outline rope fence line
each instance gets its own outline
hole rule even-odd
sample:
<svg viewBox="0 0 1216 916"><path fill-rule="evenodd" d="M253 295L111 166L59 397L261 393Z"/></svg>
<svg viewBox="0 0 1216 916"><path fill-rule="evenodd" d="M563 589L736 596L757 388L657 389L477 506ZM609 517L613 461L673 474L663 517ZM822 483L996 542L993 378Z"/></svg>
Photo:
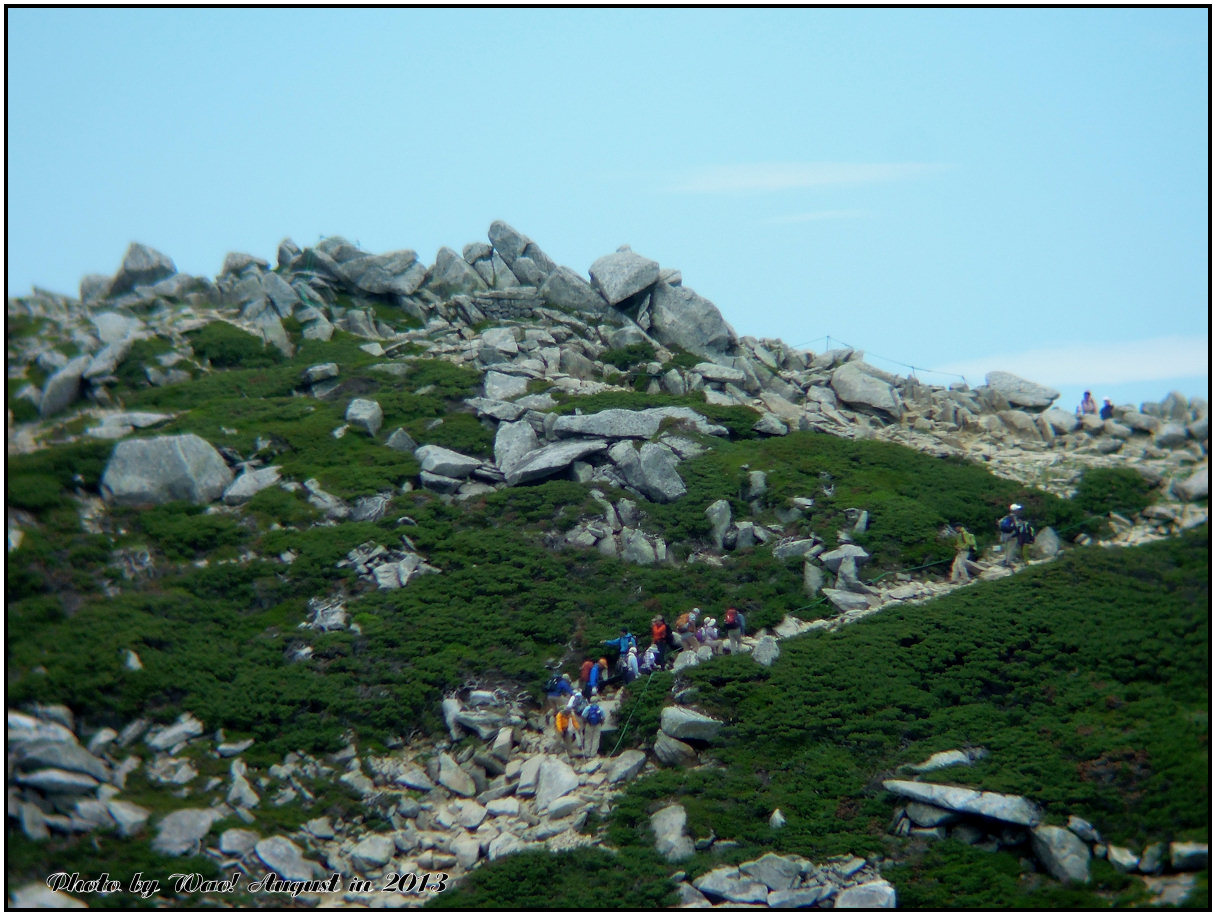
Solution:
<svg viewBox="0 0 1216 916"><path fill-rule="evenodd" d="M958 373L954 373L920 367L897 360L890 359L877 354L867 354L872 358L886 362L912 370L912 378L916 377L916 372L941 375L953 378L961 379L964 383L969 385L965 376ZM802 348L825 340L825 350L829 351L833 348L831 335L827 335L810 341L795 345L796 348ZM853 350L858 350L862 349L837 338L835 343Z"/></svg>
<svg viewBox="0 0 1216 916"><path fill-rule="evenodd" d="M642 692L634 702L625 723L620 729L617 742L612 751L608 756L611 757L615 756L618 749L625 736L628 726L632 719L634 713L641 703L645 696L651 681L658 671L651 671Z"/></svg>

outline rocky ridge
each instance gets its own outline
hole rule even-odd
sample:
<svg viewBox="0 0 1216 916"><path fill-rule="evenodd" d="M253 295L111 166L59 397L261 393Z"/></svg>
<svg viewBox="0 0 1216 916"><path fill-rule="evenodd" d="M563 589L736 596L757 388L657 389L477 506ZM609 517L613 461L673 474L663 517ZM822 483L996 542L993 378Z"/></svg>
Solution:
<svg viewBox="0 0 1216 916"><path fill-rule="evenodd" d="M1082 466L1134 461L1145 473L1165 479L1183 502L1206 499L1207 402L1173 393L1159 404L1119 405L1110 421L1054 409L1055 391L1004 372L990 372L985 385L938 387L866 364L863 352L845 348L818 354L734 333L714 304L684 286L681 275L625 248L594 262L588 279L553 262L530 238L497 221L484 242L465 246L461 255L445 247L428 267L409 249L375 256L338 237L301 249L288 239L279 244L276 267L253 255L231 253L214 280L179 274L168 256L133 243L114 277L86 276L78 300L40 290L8 301L8 317L54 327L57 338L9 338L9 379L20 381L36 366L44 383L19 385L17 395L47 419L75 409L100 420L86 435L118 439L156 419L122 414L110 394L115 372L136 341L155 337L171 345L144 373L153 385L205 373L182 334L212 320L227 320L288 353L293 349L283 321L298 321L305 338L327 340L337 328L368 340L368 349L400 362L393 354L409 343L482 373L484 393L467 404L481 419L506 428L504 448L488 481L427 470L429 486L457 493L471 484L512 485L563 473L590 457L593 473L653 499L679 499L670 471L683 456L672 441L647 441L638 455L626 455L621 442L652 439L647 427L571 423L557 429L546 396L528 394L532 383L575 394L609 389L620 372L600 359L608 352L644 343L654 355L643 368L649 391L679 394L704 390L709 403L748 406L758 411L757 429L769 436L807 428L842 436L886 438L932 454L981 460L999 474L1067 492ZM311 368L300 392L322 397L335 386L336 365ZM9 422L9 454L36 448L42 428ZM351 426L376 436L375 404L354 400L347 417ZM385 321L386 311L424 326L402 331ZM671 363L679 352L702 360L690 366ZM536 444L526 440L525 421L538 436Z"/></svg>

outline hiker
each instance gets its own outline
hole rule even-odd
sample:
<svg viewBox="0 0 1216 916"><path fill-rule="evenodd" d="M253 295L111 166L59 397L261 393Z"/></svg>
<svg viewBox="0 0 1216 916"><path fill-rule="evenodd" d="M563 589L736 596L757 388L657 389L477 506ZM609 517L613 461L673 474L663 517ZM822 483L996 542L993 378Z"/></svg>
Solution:
<svg viewBox="0 0 1216 916"><path fill-rule="evenodd" d="M618 654L614 666L614 676L624 678L626 674L627 664L627 654L630 648L636 648L637 644L636 639L626 627L620 627L620 634L617 638L602 641L602 645L617 649Z"/></svg>
<svg viewBox="0 0 1216 916"><path fill-rule="evenodd" d="M662 666L662 655L661 650L653 643L646 650L640 663L640 672L650 673L660 669Z"/></svg>
<svg viewBox="0 0 1216 916"><path fill-rule="evenodd" d="M1099 413L1100 418L1104 420L1108 420L1113 418L1113 405L1110 398L1105 398Z"/></svg>
<svg viewBox="0 0 1216 916"><path fill-rule="evenodd" d="M637 646L630 647L624 658L625 660L625 666L622 675L625 684L629 684L640 676L639 664Z"/></svg>
<svg viewBox="0 0 1216 916"><path fill-rule="evenodd" d="M575 755L575 748L579 738L580 725L576 702L580 698L577 693L570 697L568 704L559 710L555 719L555 729L567 753L572 759Z"/></svg>
<svg viewBox="0 0 1216 916"><path fill-rule="evenodd" d="M682 647L680 636L677 634L674 626L663 622L667 628L666 635L666 643L664 647L664 652L665 660L674 663L675 656L681 651Z"/></svg>
<svg viewBox="0 0 1216 916"><path fill-rule="evenodd" d="M583 757L591 757L598 755L600 740L600 735L604 721L604 715L599 703L598 692L593 689L589 703L583 710L582 715L584 724L583 731Z"/></svg>
<svg viewBox="0 0 1216 916"><path fill-rule="evenodd" d="M606 658L602 658L592 666L587 683L584 689L584 697L589 700L593 694L600 690L605 686L608 676L608 666Z"/></svg>
<svg viewBox="0 0 1216 916"><path fill-rule="evenodd" d="M1076 413L1078 417L1088 414L1098 414L1098 407L1090 392L1085 391L1081 402L1077 409Z"/></svg>
<svg viewBox="0 0 1216 916"><path fill-rule="evenodd" d="M698 620L701 613L700 608L694 607L691 611L677 618L676 625L676 633L681 649L696 651L700 644L696 633Z"/></svg>
<svg viewBox="0 0 1216 916"><path fill-rule="evenodd" d="M959 525L956 531L955 545L956 553L950 575L950 581L965 583L971 580L970 563L976 555L977 546L975 536L967 530L965 526Z"/></svg>
<svg viewBox="0 0 1216 916"><path fill-rule="evenodd" d="M733 656L741 652L741 640L744 634L745 618L738 610L732 607L726 610L723 626L730 643L730 651Z"/></svg>
<svg viewBox="0 0 1216 916"><path fill-rule="evenodd" d="M998 522L1001 540L1004 545L1004 556L1001 565L1012 568L1015 564L1019 554L1023 562L1028 562L1028 549L1035 539L1034 527L1022 515L1023 507L1016 503L1010 505L1010 512Z"/></svg>
<svg viewBox="0 0 1216 916"><path fill-rule="evenodd" d="M580 677L579 681L581 690L585 693L588 689L592 670L596 664L591 658L586 658L580 667Z"/></svg>
<svg viewBox="0 0 1216 916"><path fill-rule="evenodd" d="M1029 563L1029 549L1035 538L1035 530L1028 520L1023 517L1019 510L1017 523L1015 527L1014 537L1018 545L1022 563Z"/></svg>
<svg viewBox="0 0 1216 916"><path fill-rule="evenodd" d="M637 644L636 639L626 627L620 627L620 635L616 638L603 641L602 645L610 647L616 648L622 660L631 646L636 648Z"/></svg>
<svg viewBox="0 0 1216 916"><path fill-rule="evenodd" d="M1001 565L1012 568L1017 548L1017 540L1015 536L1015 532L1018 520L1018 513L1022 510L1020 504L1015 503L1010 505L1008 514L997 521L997 525L1000 535L1000 541L1003 546L1003 554Z"/></svg>
<svg viewBox="0 0 1216 916"><path fill-rule="evenodd" d="M563 702L563 698L571 695L575 692L569 676L564 672L559 675L553 675L545 685L546 705L547 711L553 711L559 708Z"/></svg>
<svg viewBox="0 0 1216 916"><path fill-rule="evenodd" d="M664 618L660 615L656 615L653 619L651 623L652 646L657 648L659 656L658 663L660 667L664 664L664 659L668 645L669 637L669 630Z"/></svg>
<svg viewBox="0 0 1216 916"><path fill-rule="evenodd" d="M717 619L708 616L697 631L697 637L700 643L710 647L712 653L716 653L720 652L721 646L717 624Z"/></svg>

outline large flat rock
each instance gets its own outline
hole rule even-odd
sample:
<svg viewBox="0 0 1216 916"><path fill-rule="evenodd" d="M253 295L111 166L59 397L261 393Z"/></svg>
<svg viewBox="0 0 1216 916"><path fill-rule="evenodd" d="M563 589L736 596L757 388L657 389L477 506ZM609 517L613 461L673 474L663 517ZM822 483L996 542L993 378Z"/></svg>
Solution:
<svg viewBox="0 0 1216 916"><path fill-rule="evenodd" d="M627 250L615 252L597 259L590 268L591 286L600 293L609 304L615 305L655 284L659 277L659 263Z"/></svg>
<svg viewBox="0 0 1216 916"><path fill-rule="evenodd" d="M1000 371L994 371L987 374L986 379L988 387L1015 406L1036 409L1047 409L1061 395L1054 389L1029 381L1011 373Z"/></svg>
<svg viewBox="0 0 1216 916"><path fill-rule="evenodd" d="M904 780L885 780L882 785L889 791L899 796L954 811L979 815L1010 823L1032 827L1037 826L1041 822L1042 813L1036 805L1023 797L992 792L985 792L964 787Z"/></svg>
<svg viewBox="0 0 1216 916"><path fill-rule="evenodd" d="M603 439L572 439L548 445L520 457L510 469L503 468L507 483L512 486L522 483L547 477L562 471L578 460L607 448L608 442Z"/></svg>

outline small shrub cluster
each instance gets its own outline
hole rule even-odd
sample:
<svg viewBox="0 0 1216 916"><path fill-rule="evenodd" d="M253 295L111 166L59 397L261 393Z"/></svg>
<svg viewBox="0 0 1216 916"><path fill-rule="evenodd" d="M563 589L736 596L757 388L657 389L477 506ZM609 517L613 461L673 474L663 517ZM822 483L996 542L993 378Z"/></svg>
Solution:
<svg viewBox="0 0 1216 916"><path fill-rule="evenodd" d="M1154 486L1141 474L1131 468L1088 468L1082 475L1073 498L1078 509L1089 516L1104 516L1112 512L1129 516L1144 510L1151 504Z"/></svg>
<svg viewBox="0 0 1216 916"><path fill-rule="evenodd" d="M201 360L207 360L215 368L237 368L250 369L271 367L283 362L284 356L277 348L268 345L261 339L227 322L213 321L201 328L186 335L197 357Z"/></svg>
<svg viewBox="0 0 1216 916"><path fill-rule="evenodd" d="M656 355L655 347L648 343L643 341L628 345L624 347L607 350L600 357L600 361L613 366L622 371L627 370L639 364L653 361Z"/></svg>
<svg viewBox="0 0 1216 916"><path fill-rule="evenodd" d="M134 520L167 557L173 560L191 560L224 546L236 546L248 538L248 531L231 515L204 513L204 507L188 503L175 502L149 508L134 515Z"/></svg>

